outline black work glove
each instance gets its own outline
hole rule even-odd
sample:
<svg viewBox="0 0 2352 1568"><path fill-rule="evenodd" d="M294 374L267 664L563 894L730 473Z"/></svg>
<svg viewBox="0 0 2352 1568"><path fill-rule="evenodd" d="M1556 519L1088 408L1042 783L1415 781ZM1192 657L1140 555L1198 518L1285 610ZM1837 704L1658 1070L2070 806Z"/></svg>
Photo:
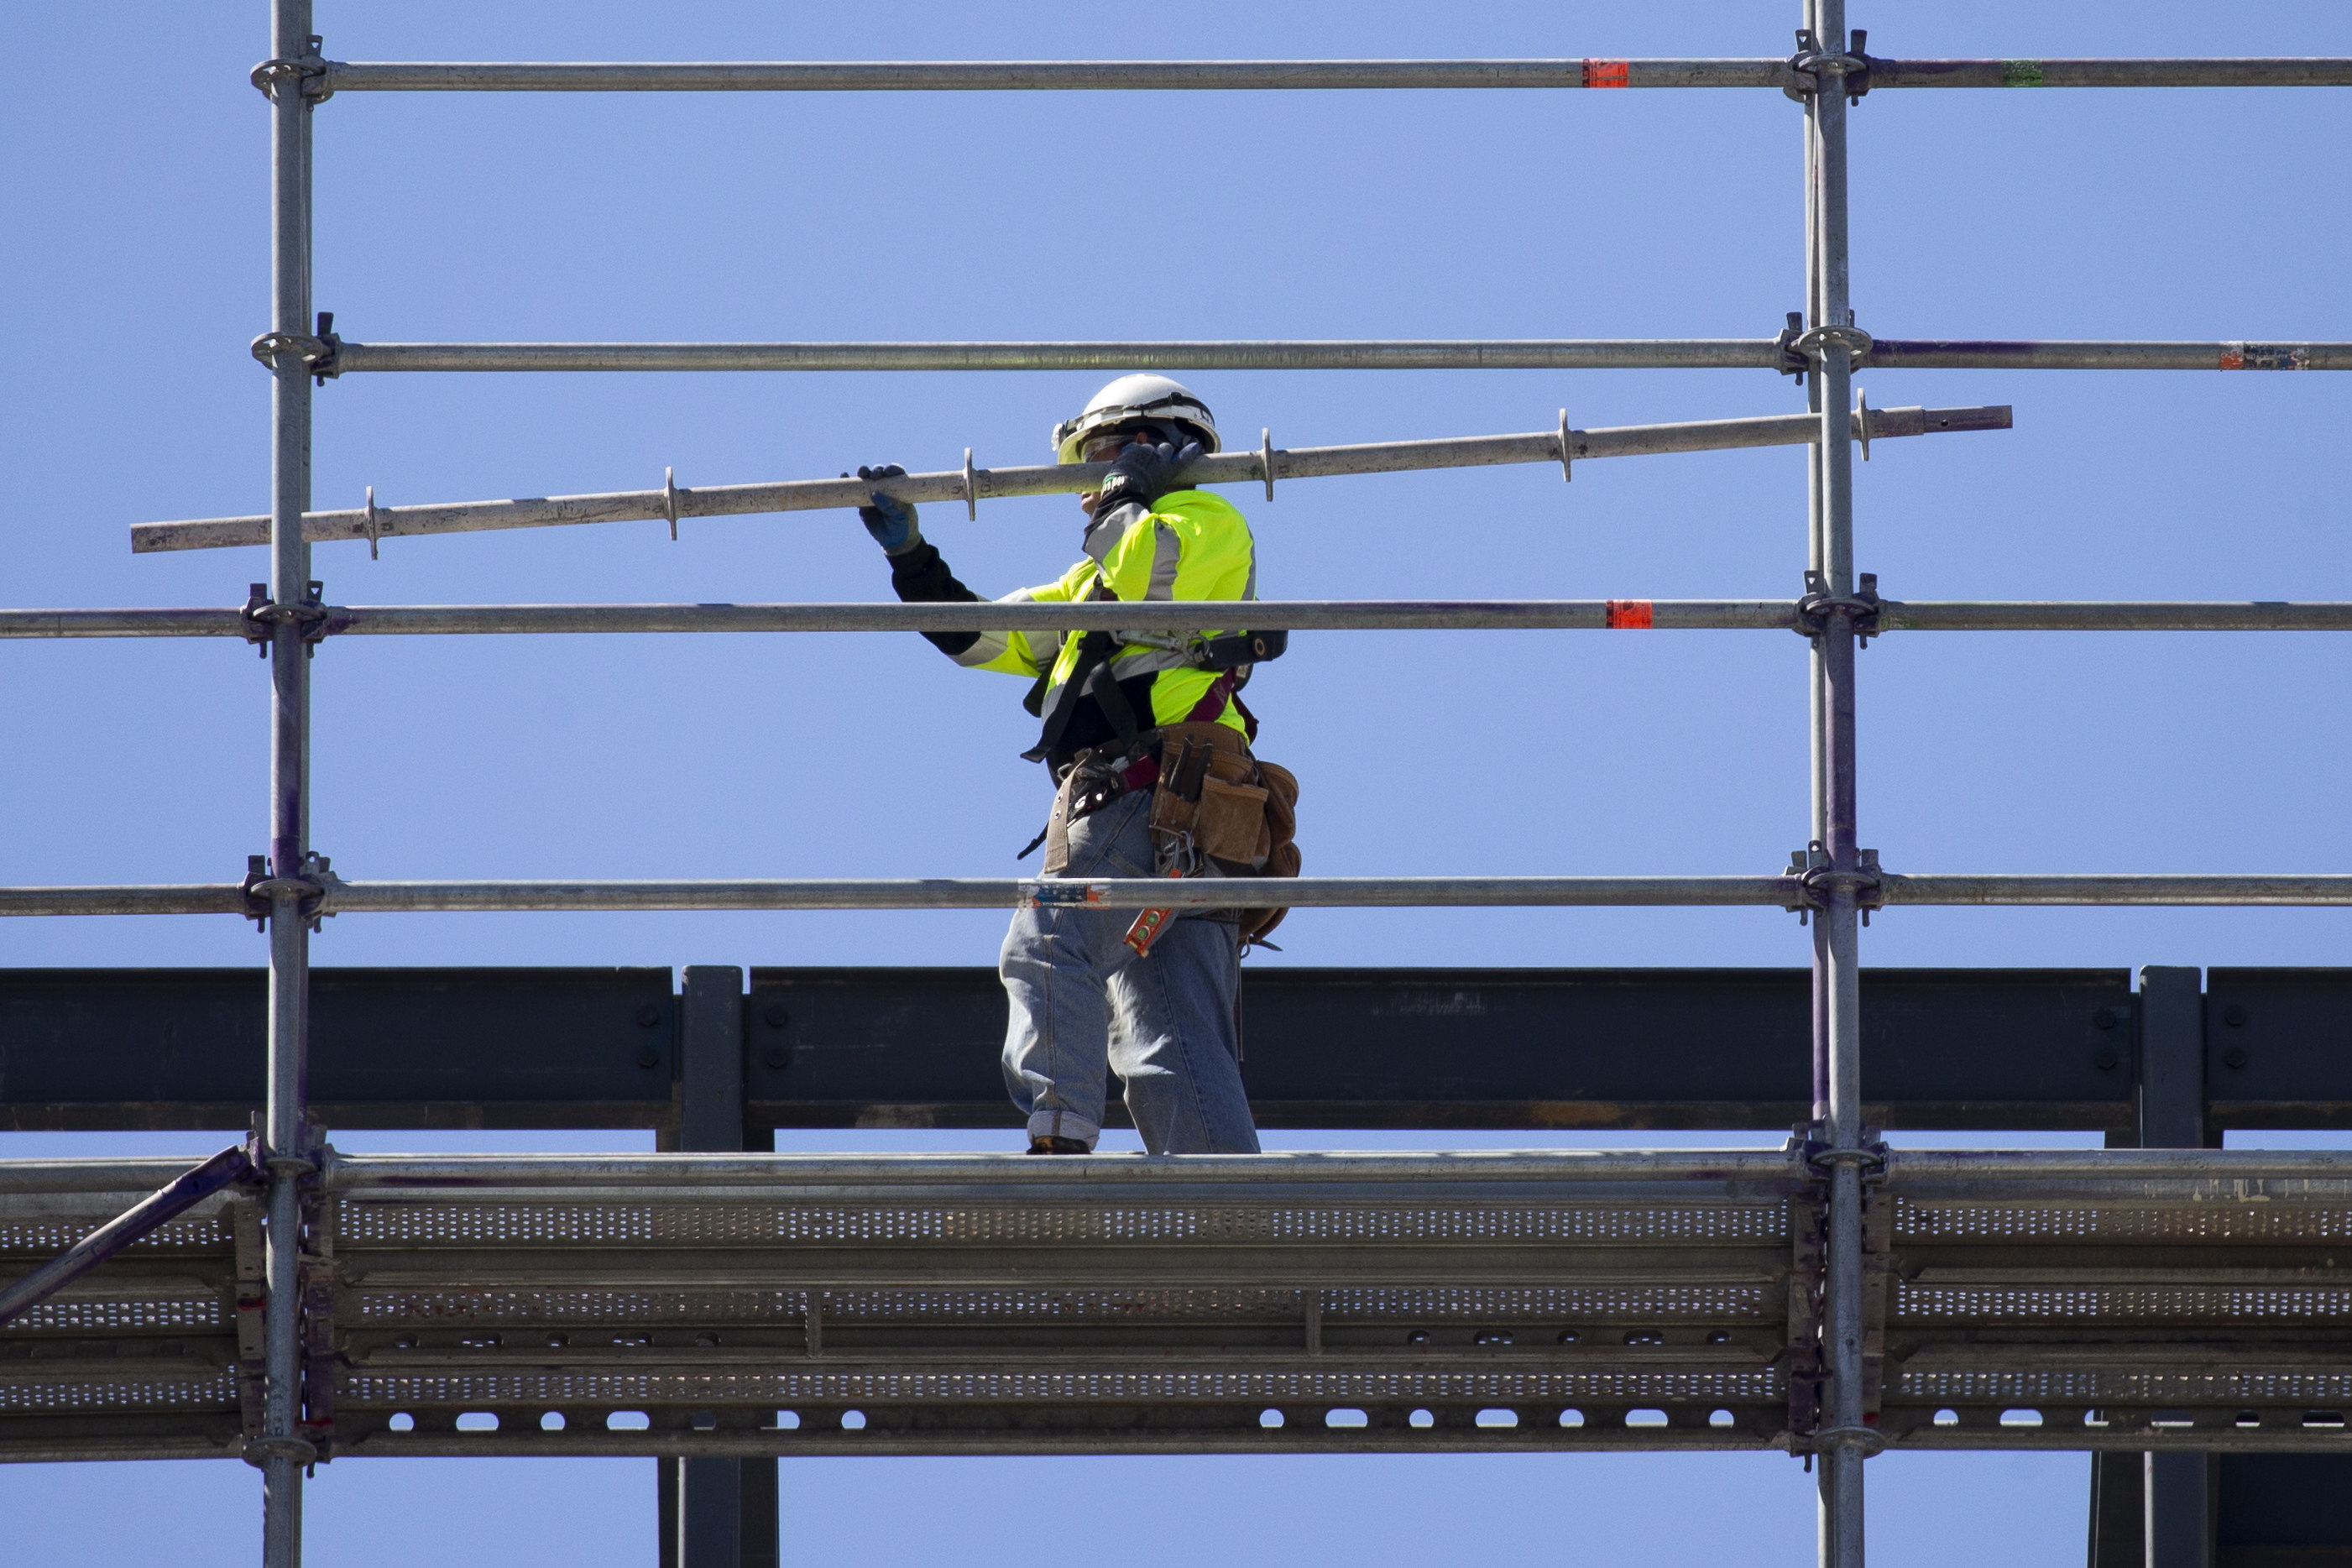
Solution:
<svg viewBox="0 0 2352 1568"><path fill-rule="evenodd" d="M1175 478L1185 467L1202 456L1202 447L1196 442L1187 443L1180 452L1170 443L1138 442L1124 448L1118 456L1098 493L1096 513L1098 517L1133 501L1149 508L1179 487Z"/></svg>
<svg viewBox="0 0 2352 1568"><path fill-rule="evenodd" d="M869 533L889 556L897 557L910 552L922 543L917 506L877 491L869 492L871 504L858 508L858 516ZM890 464L861 468L856 470L857 479L870 482L902 478L907 473L901 465Z"/></svg>

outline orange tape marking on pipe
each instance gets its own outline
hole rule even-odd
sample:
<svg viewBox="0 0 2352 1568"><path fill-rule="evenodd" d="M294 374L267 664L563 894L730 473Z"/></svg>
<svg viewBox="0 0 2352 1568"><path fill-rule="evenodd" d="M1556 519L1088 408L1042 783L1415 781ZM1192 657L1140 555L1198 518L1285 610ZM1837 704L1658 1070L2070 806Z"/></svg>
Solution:
<svg viewBox="0 0 2352 1568"><path fill-rule="evenodd" d="M1653 627L1653 601L1624 601L1612 600L1605 603L1605 625L1610 628L1644 629Z"/></svg>
<svg viewBox="0 0 2352 1568"><path fill-rule="evenodd" d="M1629 61L1623 60L1587 59L1582 61L1582 86L1587 89L1614 88L1621 89L1628 87Z"/></svg>

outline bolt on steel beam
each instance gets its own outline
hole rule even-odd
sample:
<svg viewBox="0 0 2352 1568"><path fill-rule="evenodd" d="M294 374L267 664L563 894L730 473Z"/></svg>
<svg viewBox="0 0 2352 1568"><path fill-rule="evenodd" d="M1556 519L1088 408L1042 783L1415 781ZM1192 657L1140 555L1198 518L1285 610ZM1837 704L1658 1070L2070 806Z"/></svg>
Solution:
<svg viewBox="0 0 2352 1568"><path fill-rule="evenodd" d="M692 489L679 488L547 498L389 507L309 514L303 531L310 541L387 538L520 528L856 508L877 490L911 502L963 501L973 512L983 499L1081 493L1097 488L1110 469L1108 463L977 468L966 468L874 481L845 478ZM1534 433L1289 449L1265 447L1202 457L1182 470L1192 484L1263 483L1270 489L1277 480L1539 463L1806 444L1821 437L1822 421L1808 414L1581 430L1560 427ZM1872 439L2011 427L2010 407L1860 409L1835 422ZM133 552L236 546L265 542L268 519L249 517L135 524L131 531Z"/></svg>
<svg viewBox="0 0 2352 1568"><path fill-rule="evenodd" d="M326 62L326 86L330 91L891 91L1765 89L1804 90L1813 79L1802 63L1778 58L1570 59L782 62ZM2308 86L2352 84L2352 59L2335 58L2245 58L1867 59L1867 88Z"/></svg>
<svg viewBox="0 0 2352 1568"><path fill-rule="evenodd" d="M1104 370L1743 369L1785 370L1789 361L1779 339L1703 340L1329 340L1076 342L365 343L339 340L329 374L402 373L824 372ZM1859 356L1861 368L2243 370L2352 370L2352 342L1927 340L1876 339Z"/></svg>

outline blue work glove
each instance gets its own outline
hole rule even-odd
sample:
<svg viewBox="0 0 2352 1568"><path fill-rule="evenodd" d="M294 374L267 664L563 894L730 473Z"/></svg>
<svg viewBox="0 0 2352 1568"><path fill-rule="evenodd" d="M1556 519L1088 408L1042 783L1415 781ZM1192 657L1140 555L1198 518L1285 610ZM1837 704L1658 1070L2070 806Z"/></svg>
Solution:
<svg viewBox="0 0 2352 1568"><path fill-rule="evenodd" d="M877 491L870 492L871 504L858 508L858 516L871 536L888 556L899 556L917 549L923 542L919 530L917 506ZM859 467L856 478L869 482L903 478L907 471L898 464Z"/></svg>
<svg viewBox="0 0 2352 1568"><path fill-rule="evenodd" d="M1175 478L1184 468L1202 455L1198 442L1187 443L1180 452L1171 444L1139 442L1125 447L1118 456L1098 493L1096 513L1098 517L1129 502L1139 502L1149 508L1179 487Z"/></svg>

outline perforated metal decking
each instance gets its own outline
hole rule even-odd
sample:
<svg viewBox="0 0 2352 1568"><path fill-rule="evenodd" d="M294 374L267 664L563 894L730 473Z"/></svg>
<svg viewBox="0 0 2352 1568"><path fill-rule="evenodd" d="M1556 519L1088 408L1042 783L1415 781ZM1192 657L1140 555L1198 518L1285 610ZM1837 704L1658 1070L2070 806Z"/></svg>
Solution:
<svg viewBox="0 0 2352 1568"><path fill-rule="evenodd" d="M1310 1155L1043 1163L997 1155L848 1160L799 1156L331 1160L313 1227L311 1408L331 1414L333 1452L356 1455L1202 1452L1791 1447L1818 1426L1821 1182L1799 1148L1782 1153ZM2352 1394L2352 1157L2180 1151L2088 1157L1892 1154L1866 1207L1869 1418L1895 1447L2342 1448ZM232 1196L172 1226L16 1325L0 1353L0 1458L233 1455L260 1383L258 1207ZM11 1171L0 1235L13 1262L46 1256L168 1173L160 1162Z"/></svg>

